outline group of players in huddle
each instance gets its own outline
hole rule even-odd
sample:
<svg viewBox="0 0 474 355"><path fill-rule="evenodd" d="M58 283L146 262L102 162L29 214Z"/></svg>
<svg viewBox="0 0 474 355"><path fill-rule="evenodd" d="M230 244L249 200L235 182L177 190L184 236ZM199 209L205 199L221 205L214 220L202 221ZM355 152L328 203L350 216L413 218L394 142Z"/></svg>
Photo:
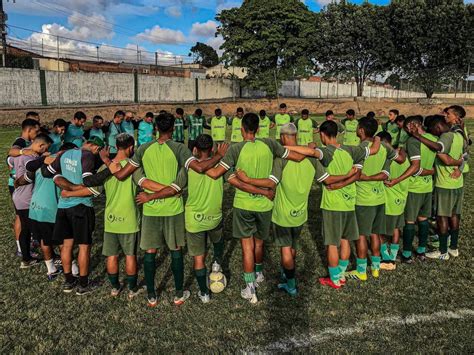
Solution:
<svg viewBox="0 0 474 355"><path fill-rule="evenodd" d="M106 265L112 296L117 297L124 288L119 279L119 254L125 254L125 271L129 299L136 297L143 288L138 285L137 246L144 251L143 266L148 306L156 306L158 302L155 286L156 253L166 248L170 251L175 288L174 304L181 305L191 296L184 288L184 246L193 258L194 271L199 288L198 297L206 304L210 299L206 258L210 244L213 249L211 272L221 272L224 247L222 206L225 181L235 188L232 216L232 237L241 239L244 287L240 296L257 304L257 288L263 281L264 244L268 241L281 248L281 281L277 287L294 297L298 293L295 270L298 239L308 218L308 199L314 180L321 184L322 233L327 254L328 276L318 279L321 285L339 289L350 279L366 281L369 250L371 276L378 279L380 270L395 270L400 240L403 236L401 262L409 264L429 258L444 260L458 256L459 225L463 198L464 174L468 172L467 152L470 141L464 125L465 111L461 106L449 106L440 115L403 117L397 110L390 110L388 121L381 125L371 113L357 120L354 110L347 110L345 119L339 122L330 110L320 126L310 118L306 109L295 123L283 103L279 113L270 119L262 109L259 115L238 109L235 117L229 121L218 108L213 118L206 120L199 109L185 119L183 110L178 108L175 115L163 111L156 115L148 112L143 120L137 122L131 112L118 111L105 129L102 117L94 116L92 128L84 132L85 114L78 111L70 123L57 119L50 133L41 126L37 115L29 113L22 124L22 133L9 150L7 161L11 170L10 185L17 218L16 229L21 268L29 268L40 263L30 249L32 239L39 241L49 281L64 273L63 292L84 295L94 291L98 285L89 278L89 266L95 219L93 198L105 192L103 255L107 257ZM431 216L436 216L439 249L426 252ZM352 240L356 246L356 268L348 272ZM226 136L227 125L232 126L230 144ZM316 146L313 139L317 131L322 145ZM184 144L184 129L188 129L188 148ZM270 138L270 130L276 126L276 138ZM54 247L59 246L60 258L55 254ZM73 257L75 246L78 250L76 263ZM414 236L419 240L413 251Z"/></svg>

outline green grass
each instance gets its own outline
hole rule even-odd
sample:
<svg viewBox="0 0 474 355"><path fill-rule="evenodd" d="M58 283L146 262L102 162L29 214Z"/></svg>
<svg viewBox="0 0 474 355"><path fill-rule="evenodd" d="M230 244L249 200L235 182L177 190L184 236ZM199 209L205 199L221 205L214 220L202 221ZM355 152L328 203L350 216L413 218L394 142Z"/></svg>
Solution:
<svg viewBox="0 0 474 355"><path fill-rule="evenodd" d="M197 286L192 274L190 257L186 256L186 284L192 291L191 300L178 309L172 304L173 288L169 256L165 254L158 257L157 282L160 300L158 308L148 309L143 296L130 303L124 294L117 299L111 299L106 279L104 257L101 257L103 201L97 200L97 227L94 236L92 275L105 281L103 287L94 294L83 297L61 293L61 281L46 282L44 265L28 271L19 270L20 261L14 255L15 246L10 225L13 215L9 194L4 183L0 195L0 202L4 207L1 213L0 276L0 348L2 352L75 352L92 353L115 352L184 352L188 353L281 350L298 350L302 352L445 352L468 353L474 352L473 280L472 265L474 245L472 239L474 223L472 215L474 208L470 203L474 196L474 185L470 178L467 182L460 243L461 256L448 262L428 262L411 266L401 265L393 272L382 272L381 277L361 284L349 281L346 287L338 291L320 287L316 279L327 274L321 231L321 220L319 208L320 188L315 184L310 197L310 218L304 229L300 244L297 269L300 295L293 299L275 289L279 273L279 250L271 246L266 249L265 268L267 280L259 292L260 303L254 306L240 298L241 278L241 251L239 243L231 237L231 219L232 191L227 187L224 204L226 247L224 269L230 283L224 292L213 297L211 303L204 305L196 298ZM8 147L18 133L12 129L0 130L1 153L5 155ZM8 173L2 163L0 180L6 182ZM293 338L301 343L287 342ZM411 316L427 316L418 319ZM450 314L443 311L459 312Z"/></svg>

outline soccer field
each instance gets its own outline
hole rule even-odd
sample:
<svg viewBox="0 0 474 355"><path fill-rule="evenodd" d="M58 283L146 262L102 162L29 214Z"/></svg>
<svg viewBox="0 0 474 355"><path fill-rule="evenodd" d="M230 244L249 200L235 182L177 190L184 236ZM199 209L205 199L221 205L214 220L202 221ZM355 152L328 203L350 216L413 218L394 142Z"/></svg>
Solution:
<svg viewBox="0 0 474 355"><path fill-rule="evenodd" d="M0 349L2 353L19 352L71 352L92 353L115 352L171 352L175 353L295 351L306 352L443 352L474 353L474 293L472 265L474 250L473 234L474 230L473 208L474 184L472 176L465 182L465 196L461 227L460 256L446 262L436 261L418 262L413 265L397 265L397 271L383 271L379 279L370 278L366 283L349 280L344 288L336 290L318 285L318 278L327 274L324 246L321 234L320 188L315 182L310 196L309 219L302 233L297 261L298 297L293 299L276 288L279 278L279 249L268 245L265 256L265 283L258 289L259 303L253 306L239 296L242 285L240 243L231 237L232 188L226 186L224 204L226 246L223 267L229 284L223 293L215 295L209 304L202 304L197 297L197 286L192 270L192 257L186 256L185 286L192 292L190 300L178 308L173 305L173 283L169 255L165 253L158 256L157 280L159 304L155 309L146 307L145 293L130 302L124 293L115 299L111 297L105 269L105 259L101 254L103 222L103 197L96 199L96 228L94 239L91 276L103 281L103 286L96 292L83 297L62 293L62 277L52 282L47 281L45 264L26 270L19 270L20 260L14 255L15 245L11 227L13 209L6 185L7 179L6 163L2 163L0 178L2 182L0 196L1 205L0 284ZM0 129L0 148L3 158L19 131L12 128ZM467 121L470 131L474 133L474 122ZM139 271L139 279L143 278L143 270Z"/></svg>

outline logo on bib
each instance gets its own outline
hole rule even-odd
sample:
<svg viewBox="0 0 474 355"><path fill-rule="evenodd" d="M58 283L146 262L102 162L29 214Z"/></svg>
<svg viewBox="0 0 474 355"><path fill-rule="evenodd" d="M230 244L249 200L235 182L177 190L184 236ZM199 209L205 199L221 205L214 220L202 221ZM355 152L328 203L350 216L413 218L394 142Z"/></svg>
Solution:
<svg viewBox="0 0 474 355"><path fill-rule="evenodd" d="M300 216L304 214L304 210L291 210L290 213L291 217L294 217L295 218Z"/></svg>
<svg viewBox="0 0 474 355"><path fill-rule="evenodd" d="M373 187L372 190L373 193L376 194L380 194L382 193L381 189L377 187Z"/></svg>
<svg viewBox="0 0 474 355"><path fill-rule="evenodd" d="M214 220L218 217L209 215L207 216L201 213L196 213L194 214L194 218L197 222L201 222L205 221L209 222Z"/></svg>
<svg viewBox="0 0 474 355"><path fill-rule="evenodd" d="M117 216L116 217L113 213L109 213L107 216L107 220L111 223L118 222L123 222L125 221L125 217Z"/></svg>

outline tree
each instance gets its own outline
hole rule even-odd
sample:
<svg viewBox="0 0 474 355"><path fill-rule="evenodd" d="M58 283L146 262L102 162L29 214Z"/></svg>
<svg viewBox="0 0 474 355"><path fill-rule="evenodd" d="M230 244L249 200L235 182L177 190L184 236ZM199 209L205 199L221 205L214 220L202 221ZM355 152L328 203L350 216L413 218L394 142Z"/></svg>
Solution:
<svg viewBox="0 0 474 355"><path fill-rule="evenodd" d="M401 78L398 74L394 73L393 73L389 75L385 81L385 84L392 86L394 89L399 90L401 89Z"/></svg>
<svg viewBox="0 0 474 355"><path fill-rule="evenodd" d="M248 68L248 74L243 83L251 88L265 90L269 96L275 95L283 80L287 80L302 76L308 76L314 67L310 53L310 42L314 37L313 23L314 15L300 0L244 0L241 7L222 11L216 18L221 23L216 32L223 36L224 42L221 48L224 50L223 61L228 65L234 65Z"/></svg>
<svg viewBox="0 0 474 355"><path fill-rule="evenodd" d="M342 79L354 79L357 85L357 96L363 96L364 82L370 77L383 73L390 68L390 60L394 53L394 46L390 39L390 29L388 25L388 16L386 7L372 5L366 2L361 5L352 4L346 1L341 1L337 3L331 3L321 11L316 20L316 27L319 31L315 39L314 55L317 59L320 71L326 76L335 76Z"/></svg>
<svg viewBox="0 0 474 355"><path fill-rule="evenodd" d="M202 65L205 67L211 67L216 66L219 62L219 58L216 50L212 47L206 44L199 42L197 42L195 46L193 46L190 50L189 56L194 56L194 62Z"/></svg>
<svg viewBox="0 0 474 355"><path fill-rule="evenodd" d="M394 59L396 70L402 75L410 79L426 93L427 97L431 98L435 90L440 90L442 86L461 79L467 71L469 61L472 56L472 18L472 14L462 0L393 0L389 6L392 32L392 39L396 47L396 55Z"/></svg>

